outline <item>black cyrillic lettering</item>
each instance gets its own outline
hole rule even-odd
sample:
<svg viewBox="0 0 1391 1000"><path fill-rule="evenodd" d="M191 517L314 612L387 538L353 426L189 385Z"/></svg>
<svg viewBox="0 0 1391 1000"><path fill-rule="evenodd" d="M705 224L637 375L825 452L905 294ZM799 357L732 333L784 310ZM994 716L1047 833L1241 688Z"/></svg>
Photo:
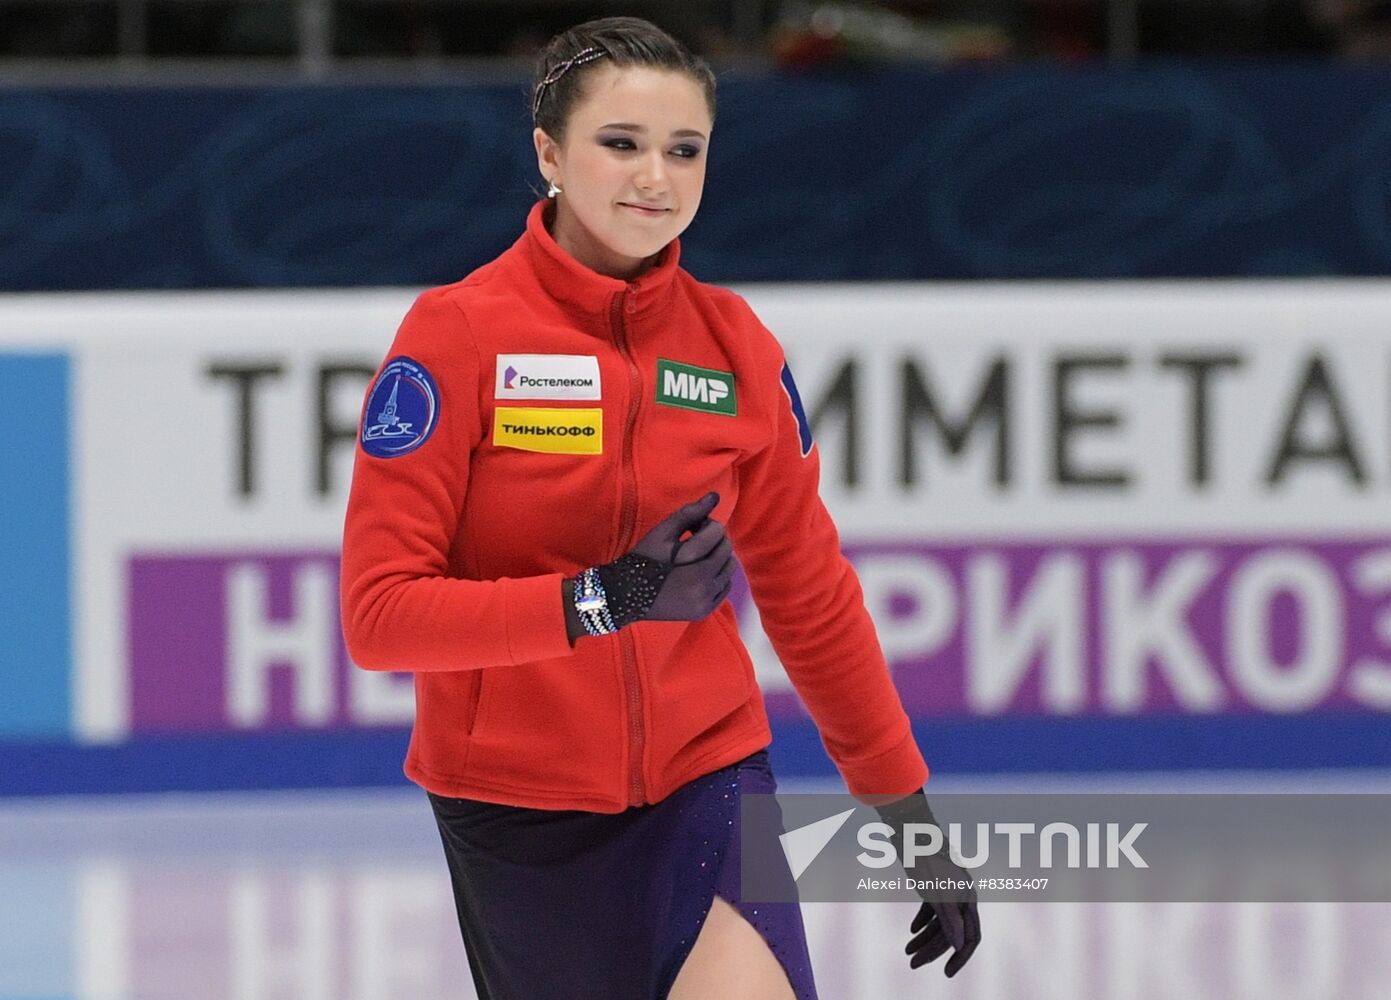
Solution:
<svg viewBox="0 0 1391 1000"><path fill-rule="evenodd" d="M335 451L346 444L356 442L358 427L356 423L334 422L331 405L337 385L344 380L350 380L354 385L356 393L360 396L376 369L366 364L343 363L322 365L318 371L317 405L318 449L316 487L319 496L327 496L332 492L333 484L331 480L332 458Z"/></svg>
<svg viewBox="0 0 1391 1000"><path fill-rule="evenodd" d="M283 365L276 363L252 364L216 363L207 366L206 375L213 380L228 379L234 384L237 412L238 442L236 468L237 491L243 498L250 498L255 490L254 470L256 465L255 454L257 439L255 431L254 398L257 383L264 379L281 377L284 373Z"/></svg>
<svg viewBox="0 0 1391 1000"><path fill-rule="evenodd" d="M1322 357L1316 353L1308 361L1305 372L1282 430L1280 440L1266 477L1267 485L1276 486L1285 478L1289 466L1296 461L1334 461L1343 465L1352 483L1358 486L1365 486L1365 471L1354 441L1351 427ZM1326 407L1332 424L1331 439L1324 443L1310 443L1302 439L1300 432L1307 408L1320 403Z"/></svg>
<svg viewBox="0 0 1391 1000"><path fill-rule="evenodd" d="M807 418L813 431L822 426L829 414L841 414L845 428L845 446L842 450L842 477L845 485L852 487L858 484L860 477L860 457L862 453L858 415L858 361L848 357L831 378L825 393L815 405L806 409ZM779 405L787 407L786 398L779 392ZM804 394L803 403L808 402Z"/></svg>
<svg viewBox="0 0 1391 1000"><path fill-rule="evenodd" d="M1209 440L1208 427L1210 423L1209 388L1212 374L1218 370L1239 368L1245 362L1241 356L1232 354L1188 354L1168 353L1158 358L1161 368L1182 371L1188 378L1190 389L1190 446L1189 479L1192 484L1199 487L1205 486L1209 478Z"/></svg>
<svg viewBox="0 0 1391 1000"><path fill-rule="evenodd" d="M914 361L905 358L900 368L902 412L900 483L910 488L918 482L915 429L919 420L924 419L930 423L950 455L960 456L977 425L988 422L995 425L994 479L997 486L1004 487L1010 482L1009 361L1003 356L997 356L991 363L984 382L964 418L954 424L938 404Z"/></svg>
<svg viewBox="0 0 1391 1000"><path fill-rule="evenodd" d="M1120 415L1113 410L1079 410L1072 405L1068 394L1074 374L1088 370L1123 371L1130 363L1124 355L1096 355L1087 357L1067 356L1058 358L1054 364L1054 476L1057 484L1096 487L1123 488L1131 482L1128 472L1119 468L1083 470L1077 467L1068 447L1076 431L1085 428L1114 428L1121 424Z"/></svg>

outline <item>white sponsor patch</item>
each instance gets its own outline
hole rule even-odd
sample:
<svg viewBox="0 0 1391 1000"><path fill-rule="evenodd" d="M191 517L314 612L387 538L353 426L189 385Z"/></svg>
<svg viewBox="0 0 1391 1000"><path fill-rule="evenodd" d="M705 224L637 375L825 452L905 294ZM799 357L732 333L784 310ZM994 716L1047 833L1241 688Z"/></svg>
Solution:
<svg viewBox="0 0 1391 1000"><path fill-rule="evenodd" d="M601 400L599 364L596 356L552 354L498 354L496 371L496 399L566 399Z"/></svg>

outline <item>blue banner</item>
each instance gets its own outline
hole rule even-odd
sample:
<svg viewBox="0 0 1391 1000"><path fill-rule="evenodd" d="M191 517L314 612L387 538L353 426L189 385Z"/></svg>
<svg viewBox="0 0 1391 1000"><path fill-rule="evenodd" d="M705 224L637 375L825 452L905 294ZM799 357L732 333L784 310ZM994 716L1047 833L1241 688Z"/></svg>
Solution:
<svg viewBox="0 0 1391 1000"><path fill-rule="evenodd" d="M0 739L66 737L70 730L71 635L69 461L69 364L65 355L0 353L0 402L8 416L8 432L0 449Z"/></svg>
<svg viewBox="0 0 1391 1000"><path fill-rule="evenodd" d="M1261 64L1151 64L1131 70L1042 66L941 71L907 68L758 76L723 74L704 201L684 241L684 262L701 279L719 282L800 280L1365 275L1391 273L1391 68ZM0 89L0 290L435 284L456 279L511 245L540 186L523 79L470 86Z"/></svg>

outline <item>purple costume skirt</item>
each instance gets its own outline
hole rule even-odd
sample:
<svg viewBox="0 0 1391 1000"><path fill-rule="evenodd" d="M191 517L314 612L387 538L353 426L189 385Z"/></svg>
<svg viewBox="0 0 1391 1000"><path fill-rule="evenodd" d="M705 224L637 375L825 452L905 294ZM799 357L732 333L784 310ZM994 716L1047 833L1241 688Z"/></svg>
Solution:
<svg viewBox="0 0 1391 1000"><path fill-rule="evenodd" d="M773 794L777 786L764 749L740 761L685 784L661 802L612 814L570 810L540 810L430 795L449 867L463 939L480 1000L558 1000L578 997L611 1000L664 1000L691 949L717 894L733 905L764 938L786 972L798 1000L815 1000L816 996L800 907L795 903L744 903L740 898L740 794L746 792Z"/></svg>

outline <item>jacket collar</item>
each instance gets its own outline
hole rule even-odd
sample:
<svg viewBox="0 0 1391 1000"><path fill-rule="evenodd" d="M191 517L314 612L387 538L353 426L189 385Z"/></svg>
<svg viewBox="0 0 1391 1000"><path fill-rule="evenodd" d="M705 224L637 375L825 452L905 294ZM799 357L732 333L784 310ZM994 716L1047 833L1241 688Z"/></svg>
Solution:
<svg viewBox="0 0 1391 1000"><path fill-rule="evenodd" d="M521 239L524 258L536 275L543 289L556 299L589 317L607 317L616 296L631 289L633 295L629 315L643 315L661 307L673 290L673 280L678 268L680 253L679 239L674 239L667 244L658 263L632 281L605 276L582 264L557 244L546 228L544 216L553 212L551 199L543 199L532 206L527 218L526 230Z"/></svg>

